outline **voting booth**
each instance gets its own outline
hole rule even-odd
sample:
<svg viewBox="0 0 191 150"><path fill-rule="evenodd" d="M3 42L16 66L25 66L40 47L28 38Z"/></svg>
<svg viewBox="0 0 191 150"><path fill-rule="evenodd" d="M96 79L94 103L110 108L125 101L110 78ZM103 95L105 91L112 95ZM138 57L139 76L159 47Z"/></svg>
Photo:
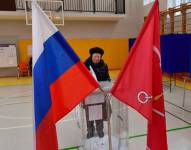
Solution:
<svg viewBox="0 0 191 150"><path fill-rule="evenodd" d="M122 103L114 97L109 94L105 94L112 88L113 82L103 81L105 82L99 82L101 89L97 89L84 99L84 101L74 109L65 117L56 123L59 148L60 149L66 149L71 147L75 147L81 150L129 150L128 145L128 106ZM88 135L87 121L93 121L94 125L93 134ZM96 127L96 120L103 120L103 125ZM97 123L101 123L102 121L97 121ZM89 107L88 111L85 109ZM99 130L101 132L98 134ZM103 130L103 135L102 132L102 128Z"/></svg>
<svg viewBox="0 0 191 150"><path fill-rule="evenodd" d="M114 82L104 81L103 82L99 82L100 86L101 87L97 89L90 95L85 99L81 107L81 123L80 123L82 135L82 139L80 149L85 150L128 150L128 115L127 106L116 99L108 93Z"/></svg>

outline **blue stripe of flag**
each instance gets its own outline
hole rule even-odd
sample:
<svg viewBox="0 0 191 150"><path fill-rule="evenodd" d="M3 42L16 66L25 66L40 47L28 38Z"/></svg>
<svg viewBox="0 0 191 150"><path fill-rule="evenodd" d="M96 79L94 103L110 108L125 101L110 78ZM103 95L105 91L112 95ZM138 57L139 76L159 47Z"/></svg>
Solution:
<svg viewBox="0 0 191 150"><path fill-rule="evenodd" d="M35 109L35 125L36 129L37 129L42 120L45 116L49 110L51 106L50 88L50 84L51 84L68 70L68 69L79 61L79 57L77 56L64 38L59 31L58 31L47 40L44 44L44 50L43 52L38 59L34 66L33 72L34 80L34 89Z"/></svg>

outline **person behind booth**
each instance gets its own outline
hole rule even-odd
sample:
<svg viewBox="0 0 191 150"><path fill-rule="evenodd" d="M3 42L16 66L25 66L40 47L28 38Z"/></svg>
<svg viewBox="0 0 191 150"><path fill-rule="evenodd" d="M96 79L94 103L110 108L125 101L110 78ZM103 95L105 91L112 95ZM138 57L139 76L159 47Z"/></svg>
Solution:
<svg viewBox="0 0 191 150"><path fill-rule="evenodd" d="M84 63L86 67L90 70L90 65L95 73L96 77L98 81L109 81L111 80L109 75L108 68L107 64L103 61L102 57L104 53L104 50L98 47L93 47L95 48L91 48L89 51L90 56L86 60ZM103 121L106 120L107 120L106 103L107 102L103 102L102 104L101 102L102 107L103 117L103 119L99 120L95 120L96 127L97 133L100 138L104 136L104 134L103 130L104 126ZM88 120L89 116L88 111L88 105L84 104L85 111L86 113L87 131L87 137L88 139L92 137L94 137L95 128L94 125L94 121L90 121Z"/></svg>

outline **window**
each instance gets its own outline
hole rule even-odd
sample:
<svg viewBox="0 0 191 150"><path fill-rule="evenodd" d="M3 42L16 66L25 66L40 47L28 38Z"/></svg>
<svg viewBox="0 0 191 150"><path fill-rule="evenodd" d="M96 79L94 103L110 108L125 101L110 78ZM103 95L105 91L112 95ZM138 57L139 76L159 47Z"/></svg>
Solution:
<svg viewBox="0 0 191 150"><path fill-rule="evenodd" d="M182 3L186 3L191 2L191 0L182 0Z"/></svg>
<svg viewBox="0 0 191 150"><path fill-rule="evenodd" d="M167 6L169 8L170 8L174 7L179 6L183 3L186 3L191 2L191 0L168 0L167 3L168 1ZM180 12L176 12L175 15L176 16L180 15L181 13Z"/></svg>
<svg viewBox="0 0 191 150"><path fill-rule="evenodd" d="M171 8L177 6L179 6L180 5L182 0L168 0L168 5L167 3L168 6L166 7Z"/></svg>
<svg viewBox="0 0 191 150"><path fill-rule="evenodd" d="M178 6L183 3L186 3L191 2L191 0L168 0L168 5L167 3L168 7L168 8L172 8L173 7Z"/></svg>
<svg viewBox="0 0 191 150"><path fill-rule="evenodd" d="M154 1L155 0L143 0L143 5L146 5Z"/></svg>

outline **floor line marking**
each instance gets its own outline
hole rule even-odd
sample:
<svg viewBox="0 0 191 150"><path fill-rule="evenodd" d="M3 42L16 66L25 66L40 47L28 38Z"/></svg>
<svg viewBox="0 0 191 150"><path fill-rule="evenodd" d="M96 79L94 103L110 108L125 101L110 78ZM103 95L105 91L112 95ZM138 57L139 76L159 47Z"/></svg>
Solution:
<svg viewBox="0 0 191 150"><path fill-rule="evenodd" d="M183 127L169 129L168 128L167 133L169 132L173 132L187 129L191 128L191 125ZM130 136L127 138L132 139L145 136L148 134L140 134L136 135Z"/></svg>

